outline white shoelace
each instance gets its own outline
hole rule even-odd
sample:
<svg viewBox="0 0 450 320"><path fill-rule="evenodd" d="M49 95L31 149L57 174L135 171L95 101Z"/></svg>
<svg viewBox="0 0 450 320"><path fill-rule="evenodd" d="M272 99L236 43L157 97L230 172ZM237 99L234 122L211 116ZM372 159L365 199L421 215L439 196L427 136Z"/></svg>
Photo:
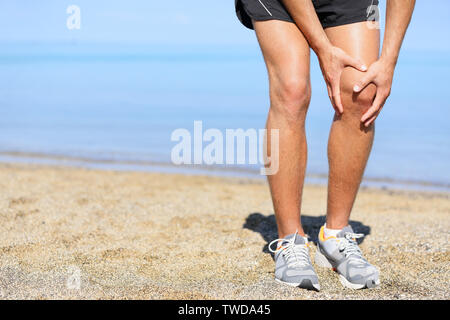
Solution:
<svg viewBox="0 0 450 320"><path fill-rule="evenodd" d="M269 252L275 253L280 250L283 250L281 254L285 257L288 267L301 267L306 266L310 264L309 257L309 252L308 248L306 244L295 244L296 235L289 240L283 239L276 239L272 241L269 245ZM283 244L275 250L272 249L273 244L277 242L277 245L280 240L282 243L286 243L288 244Z"/></svg>
<svg viewBox="0 0 450 320"><path fill-rule="evenodd" d="M357 243L356 239L361 238L365 235L364 234L348 233L346 233L343 238L340 239L339 250L344 252L345 257L349 257L353 260L358 261L361 263L365 262L361 259L363 258L362 253Z"/></svg>

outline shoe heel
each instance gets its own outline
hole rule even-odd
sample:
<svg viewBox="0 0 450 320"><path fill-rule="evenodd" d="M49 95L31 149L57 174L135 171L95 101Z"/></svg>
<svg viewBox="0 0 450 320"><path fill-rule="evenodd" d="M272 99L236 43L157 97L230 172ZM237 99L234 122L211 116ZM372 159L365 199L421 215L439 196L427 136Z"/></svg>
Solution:
<svg viewBox="0 0 450 320"><path fill-rule="evenodd" d="M315 264L318 266L328 268L333 268L333 267L326 257L321 253L319 249L316 250L315 259Z"/></svg>

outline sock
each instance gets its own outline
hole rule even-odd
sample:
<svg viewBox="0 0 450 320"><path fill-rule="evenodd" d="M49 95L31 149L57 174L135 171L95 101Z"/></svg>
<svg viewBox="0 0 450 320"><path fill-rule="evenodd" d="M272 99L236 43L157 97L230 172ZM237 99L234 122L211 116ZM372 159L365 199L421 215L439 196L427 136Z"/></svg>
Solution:
<svg viewBox="0 0 450 320"><path fill-rule="evenodd" d="M337 235L342 229L329 229L326 227L326 223L325 222L324 229L324 236L325 238L332 237L330 236L336 237Z"/></svg>
<svg viewBox="0 0 450 320"><path fill-rule="evenodd" d="M282 240L278 241L277 248L276 250L279 250L282 246L282 244L288 240ZM308 238L306 236L302 236L298 234L297 235L297 236L303 239L305 244L307 245L308 243ZM296 242L297 244L297 241Z"/></svg>

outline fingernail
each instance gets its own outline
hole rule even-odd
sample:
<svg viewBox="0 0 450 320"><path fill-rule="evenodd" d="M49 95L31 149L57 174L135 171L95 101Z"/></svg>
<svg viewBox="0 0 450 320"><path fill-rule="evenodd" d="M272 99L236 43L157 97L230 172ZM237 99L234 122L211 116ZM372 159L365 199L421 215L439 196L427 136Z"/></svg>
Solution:
<svg viewBox="0 0 450 320"><path fill-rule="evenodd" d="M364 65L361 67L362 71L366 71L367 70L367 66L365 65Z"/></svg>
<svg viewBox="0 0 450 320"><path fill-rule="evenodd" d="M355 85L353 89L354 91L358 92L360 89L361 88L357 85Z"/></svg>

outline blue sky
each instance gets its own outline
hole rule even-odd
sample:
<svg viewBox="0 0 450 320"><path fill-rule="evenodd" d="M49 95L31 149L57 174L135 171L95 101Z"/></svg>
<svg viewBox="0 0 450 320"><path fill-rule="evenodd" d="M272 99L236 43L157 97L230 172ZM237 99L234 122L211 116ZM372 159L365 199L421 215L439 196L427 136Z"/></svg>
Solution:
<svg viewBox="0 0 450 320"><path fill-rule="evenodd" d="M75 40L88 43L92 42L101 43L105 42L164 45L230 45L235 46L254 45L255 41L253 33L243 28L235 17L233 0L200 0L190 1L180 0L172 1L140 0L119 1L107 0L2 0L0 4L0 41L16 42L62 42ZM404 45L405 50L450 51L448 16L450 9L450 0L437 0L429 1L419 0L408 35ZM66 28L67 13L65 9L73 3L81 8L82 30L70 31ZM381 9L384 17L385 0L381 0Z"/></svg>

